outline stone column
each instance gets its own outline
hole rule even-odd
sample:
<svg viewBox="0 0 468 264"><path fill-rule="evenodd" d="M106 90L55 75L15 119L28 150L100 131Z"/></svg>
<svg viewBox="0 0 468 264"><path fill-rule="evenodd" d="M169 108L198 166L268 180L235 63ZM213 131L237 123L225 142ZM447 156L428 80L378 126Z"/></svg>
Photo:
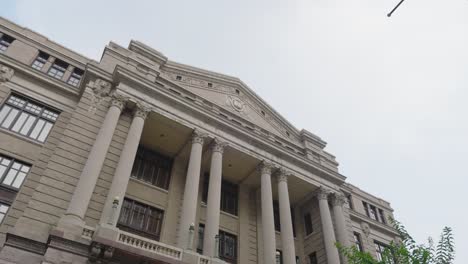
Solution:
<svg viewBox="0 0 468 264"><path fill-rule="evenodd" d="M317 196L319 203L319 207L322 225L322 230L325 247L328 263L335 264L339 264L340 262L338 251L335 245L336 240L335 237L333 225L330 211L328 203L328 198L329 192L321 187L317 192Z"/></svg>
<svg viewBox="0 0 468 264"><path fill-rule="evenodd" d="M263 255L264 253L263 263L276 263L276 243L274 222L273 201L272 195L271 174L273 168L272 164L266 162L262 162L260 166L261 178L261 205L262 221Z"/></svg>
<svg viewBox="0 0 468 264"><path fill-rule="evenodd" d="M182 210L180 224L178 234L178 247L185 248L188 246L193 248L193 245L189 245L188 237L190 226L196 222L196 215L198 196L200 176L201 162L204 138L206 135L197 130L195 130L192 135L192 144L189 163L188 166L184 192Z"/></svg>
<svg viewBox="0 0 468 264"><path fill-rule="evenodd" d="M67 210L64 216L60 220L58 226L61 227L71 228L71 226L77 226L79 227L84 225L84 217L94 190L96 183L104 162L109 147L117 124L122 110L124 108L125 102L124 98L118 95L114 95L109 109L106 115L103 123L99 131L94 144L91 149L87 160L83 169Z"/></svg>
<svg viewBox="0 0 468 264"><path fill-rule="evenodd" d="M212 257L217 256L217 252L215 252L215 236L218 235L219 228L220 208L222 176L222 161L224 148L227 144L216 139L214 140L212 147L212 151L209 183L207 204L206 219L204 238L203 250L204 255Z"/></svg>
<svg viewBox="0 0 468 264"><path fill-rule="evenodd" d="M337 239L340 244L344 246L349 246L349 239L347 235L346 223L343 210L343 206L346 201L346 199L344 195L340 193L335 193L332 200L334 216L335 218L335 222L337 235Z"/></svg>
<svg viewBox="0 0 468 264"><path fill-rule="evenodd" d="M287 182L288 178L287 172L281 169L277 176L278 186L279 208L281 228L281 235L283 258L283 264L296 264L295 255L295 246L291 213L291 210L289 197L288 186Z"/></svg>
<svg viewBox="0 0 468 264"><path fill-rule="evenodd" d="M106 224L115 227L118 219L124 196L126 191L132 168L138 147L143 129L145 120L149 111L148 107L140 103L138 103L128 134L121 153L117 167L115 171L111 186L101 215L100 223L104 225ZM118 200L118 206L113 209L114 200Z"/></svg>

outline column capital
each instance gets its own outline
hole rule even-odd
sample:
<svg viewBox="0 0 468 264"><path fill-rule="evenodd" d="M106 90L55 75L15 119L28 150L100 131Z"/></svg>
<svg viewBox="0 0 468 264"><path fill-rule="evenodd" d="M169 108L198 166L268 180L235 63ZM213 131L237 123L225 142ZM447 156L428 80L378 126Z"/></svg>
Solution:
<svg viewBox="0 0 468 264"><path fill-rule="evenodd" d="M191 137L192 141L192 145L194 143L202 144L204 143L204 139L208 136L208 134L203 132L198 129L195 129L192 133Z"/></svg>
<svg viewBox="0 0 468 264"><path fill-rule="evenodd" d="M113 93L111 97L112 97L111 104L112 106L116 106L117 107L122 111L125 106L128 99L129 98L119 93Z"/></svg>
<svg viewBox="0 0 468 264"><path fill-rule="evenodd" d="M286 169L282 167L278 169L275 174L278 183L281 182L285 182L287 183L289 177L292 175L291 172Z"/></svg>
<svg viewBox="0 0 468 264"><path fill-rule="evenodd" d="M136 105L135 114L134 112L134 117L139 117L143 119L146 119L147 116L151 110L151 107L147 104L141 101L138 101Z"/></svg>
<svg viewBox="0 0 468 264"><path fill-rule="evenodd" d="M218 152L222 154L223 154L224 150L224 148L228 145L227 142L222 141L217 138L215 138L212 143L211 148L213 152Z"/></svg>
<svg viewBox="0 0 468 264"><path fill-rule="evenodd" d="M258 166L258 170L259 170L261 174L267 174L271 175L274 168L275 168L274 164L265 160L263 160Z"/></svg>
<svg viewBox="0 0 468 264"><path fill-rule="evenodd" d="M0 64L0 83L6 82L10 81L12 77L14 74L14 70L2 64Z"/></svg>
<svg viewBox="0 0 468 264"><path fill-rule="evenodd" d="M316 192L316 193L318 200L328 200L328 197L330 193L330 191L325 188L321 186Z"/></svg>
<svg viewBox="0 0 468 264"><path fill-rule="evenodd" d="M346 202L346 198L345 195L340 192L334 192L332 196L332 202L333 206L338 206L342 207Z"/></svg>

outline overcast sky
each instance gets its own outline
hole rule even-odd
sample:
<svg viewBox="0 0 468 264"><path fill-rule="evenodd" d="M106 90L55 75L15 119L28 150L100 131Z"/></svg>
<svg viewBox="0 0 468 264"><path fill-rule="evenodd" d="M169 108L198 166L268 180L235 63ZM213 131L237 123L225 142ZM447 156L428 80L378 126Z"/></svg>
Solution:
<svg viewBox="0 0 468 264"><path fill-rule="evenodd" d="M136 1L8 1L2 0L0 15L19 23L95 60L99 60L104 47L111 40L125 46L133 39L139 40L164 53L171 60L239 77L264 99L299 129L304 128L318 135L328 142L327 150L337 156L341 173L348 177L349 182L391 202L397 218L403 222L416 239L422 242L429 236L437 238L444 226L451 226L454 230L457 246L457 264L464 264L468 259L468 209L466 165L468 161L468 16L468 0L406 0L390 19L386 15L399 0L221 1Z"/></svg>

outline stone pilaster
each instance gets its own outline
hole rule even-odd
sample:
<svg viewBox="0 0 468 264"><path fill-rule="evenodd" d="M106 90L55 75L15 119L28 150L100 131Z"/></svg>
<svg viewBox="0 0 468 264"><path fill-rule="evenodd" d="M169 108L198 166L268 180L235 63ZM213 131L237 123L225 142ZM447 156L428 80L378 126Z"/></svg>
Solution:
<svg viewBox="0 0 468 264"><path fill-rule="evenodd" d="M198 197L201 163L204 139L208 135L196 129L194 130L191 140L192 144L186 178L184 192L180 224L178 236L178 246L181 248L189 247L193 248L193 245L189 245L188 236L190 226L196 222L196 212Z"/></svg>
<svg viewBox="0 0 468 264"><path fill-rule="evenodd" d="M338 251L335 245L336 241L334 231L331 215L328 203L328 197L330 192L325 189L320 187L317 193L317 198L319 202L320 218L321 216L323 239L324 241L327 258L328 263L338 264L340 261Z"/></svg>
<svg viewBox="0 0 468 264"><path fill-rule="evenodd" d="M103 123L96 138L95 142L91 149L87 160L81 174L77 185L75 189L67 210L63 217L59 220L58 227L70 231L76 228L76 232L80 234L80 230L84 224L84 216L88 207L95 186L100 172L101 170L116 127L121 113L125 105L126 99L120 95L116 94L111 100L111 105L107 113Z"/></svg>
<svg viewBox="0 0 468 264"><path fill-rule="evenodd" d="M203 247L204 255L212 257L218 255L215 251L215 236L218 235L219 227L220 208L221 196L222 174L222 162L224 149L227 144L216 139L215 139L211 147L212 151L210 172L210 176L208 192L206 221Z"/></svg>
<svg viewBox="0 0 468 264"><path fill-rule="evenodd" d="M137 103L137 106L135 110L133 119L128 132L127 138L124 144L112 182L103 210L100 221L100 225L107 225L112 227L116 226L123 200L127 187L134 161L140 140L144 125L145 120L150 110L149 107L142 103ZM116 208L113 207L117 200L117 204Z"/></svg>
<svg viewBox="0 0 468 264"><path fill-rule="evenodd" d="M262 220L263 252L263 263L276 263L276 243L274 222L273 201L272 195L271 174L274 167L272 164L264 161L259 166L261 177L261 204Z"/></svg>
<svg viewBox="0 0 468 264"><path fill-rule="evenodd" d="M291 214L289 194L288 187L288 179L289 175L287 171L280 169L277 175L278 188L279 206L280 214L281 232L281 236L283 255L283 264L296 264L295 255L295 246Z"/></svg>

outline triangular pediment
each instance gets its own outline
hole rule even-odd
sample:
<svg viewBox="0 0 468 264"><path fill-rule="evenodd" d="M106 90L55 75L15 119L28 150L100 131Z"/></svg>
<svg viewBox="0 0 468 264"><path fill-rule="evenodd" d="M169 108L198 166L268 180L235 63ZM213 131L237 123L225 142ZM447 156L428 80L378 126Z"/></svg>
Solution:
<svg viewBox="0 0 468 264"><path fill-rule="evenodd" d="M168 71L163 71L162 76L173 82L194 94L214 104L263 129L277 136L293 142L299 142L298 131L268 105L243 83L238 79L231 77L228 81L217 78L207 78L206 74L198 75L184 71L177 71L172 70ZM218 73L216 77L220 76Z"/></svg>

